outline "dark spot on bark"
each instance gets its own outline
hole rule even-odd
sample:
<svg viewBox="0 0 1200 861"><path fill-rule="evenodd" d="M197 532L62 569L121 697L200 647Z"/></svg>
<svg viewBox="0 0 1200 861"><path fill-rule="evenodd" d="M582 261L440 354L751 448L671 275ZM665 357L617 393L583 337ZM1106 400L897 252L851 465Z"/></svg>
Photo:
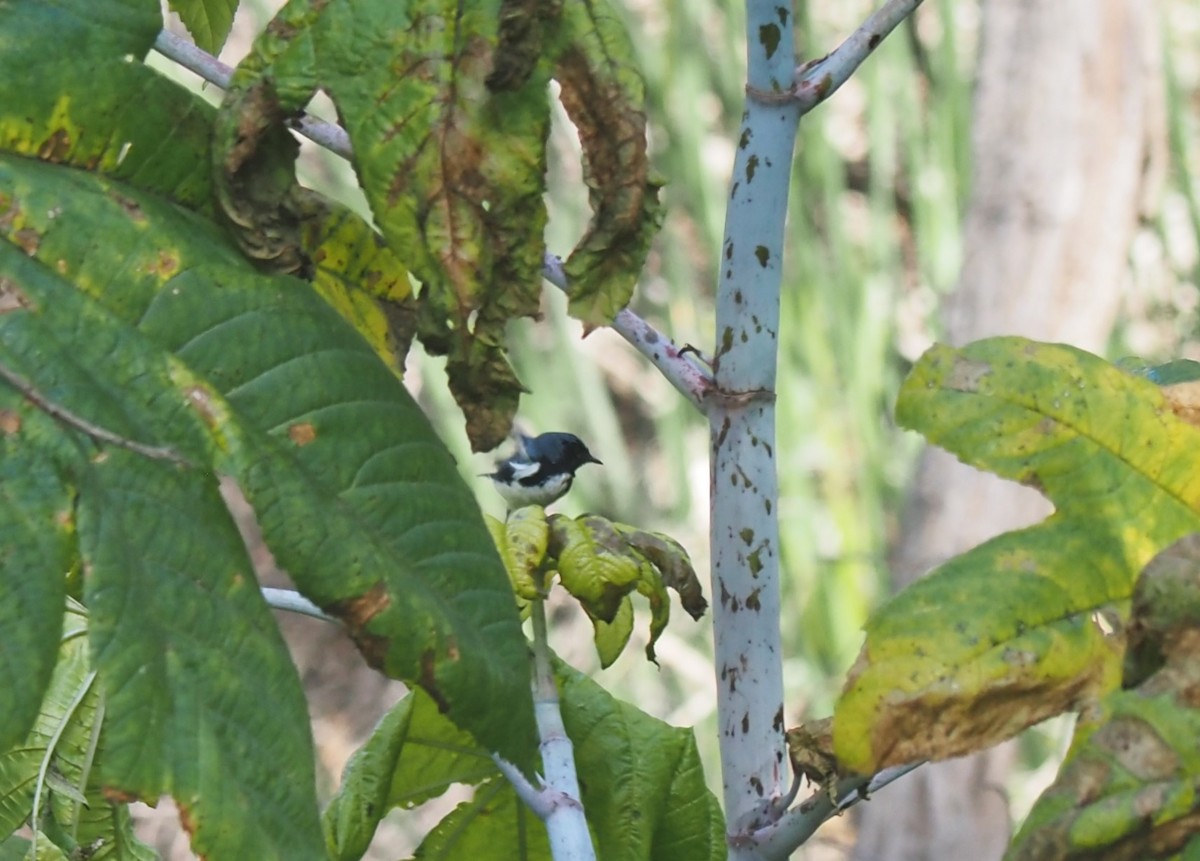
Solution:
<svg viewBox="0 0 1200 861"><path fill-rule="evenodd" d="M868 41L869 50L873 50L880 44L882 40L882 36L876 33L871 35Z"/></svg>
<svg viewBox="0 0 1200 861"><path fill-rule="evenodd" d="M776 13L781 26L785 27L788 25L789 13L788 7L782 6L776 6Z"/></svg>
<svg viewBox="0 0 1200 861"><path fill-rule="evenodd" d="M747 608L754 611L761 611L761 603L759 599L761 588L755 588L747 597L745 603Z"/></svg>
<svg viewBox="0 0 1200 861"><path fill-rule="evenodd" d="M754 550L747 558L748 565L753 576L757 576L761 571L763 567L760 550Z"/></svg>
<svg viewBox="0 0 1200 861"><path fill-rule="evenodd" d="M762 783L760 779L756 777L750 777L750 783L759 797L763 796L764 792Z"/></svg>
<svg viewBox="0 0 1200 861"><path fill-rule="evenodd" d="M723 607L727 607L732 597L724 585L724 583L721 583L721 587L720 602Z"/></svg>
<svg viewBox="0 0 1200 861"><path fill-rule="evenodd" d="M754 533L753 529L747 527L742 529L739 534L745 544L749 546L753 543L754 537Z"/></svg>
<svg viewBox="0 0 1200 861"><path fill-rule="evenodd" d="M767 24L759 27L759 40L766 52L766 59L771 59L778 48L782 37L781 31L778 25L772 24Z"/></svg>
<svg viewBox="0 0 1200 861"><path fill-rule="evenodd" d="M744 713L741 724L743 733L748 733L750 726L750 722L748 712ZM759 786L760 795L761 793L761 783ZM754 780L758 780L755 777Z"/></svg>
<svg viewBox="0 0 1200 861"><path fill-rule="evenodd" d="M731 260L733 254L734 246L732 241L728 241L725 246L725 250L724 255L727 260Z"/></svg>
<svg viewBox="0 0 1200 861"><path fill-rule="evenodd" d="M653 330L651 330L646 333L645 337L646 343L653 344L658 342L659 336L657 332Z"/></svg>
<svg viewBox="0 0 1200 861"><path fill-rule="evenodd" d="M748 183L753 181L756 172L759 164L759 159L757 155L752 155L747 159L746 172L746 180Z"/></svg>
<svg viewBox="0 0 1200 861"><path fill-rule="evenodd" d="M752 130L749 128L745 128L740 137L738 146L741 150L747 147L752 137Z"/></svg>
<svg viewBox="0 0 1200 861"><path fill-rule="evenodd" d="M773 728L777 731L782 731L784 727L784 712L782 704L776 714L773 723Z"/></svg>
<svg viewBox="0 0 1200 861"><path fill-rule="evenodd" d="M761 267L766 268L770 260L770 251L766 246L758 245L755 249L755 255Z"/></svg>
<svg viewBox="0 0 1200 861"><path fill-rule="evenodd" d="M742 304L743 300L743 296L742 291L739 289L735 291L734 300L736 304Z"/></svg>

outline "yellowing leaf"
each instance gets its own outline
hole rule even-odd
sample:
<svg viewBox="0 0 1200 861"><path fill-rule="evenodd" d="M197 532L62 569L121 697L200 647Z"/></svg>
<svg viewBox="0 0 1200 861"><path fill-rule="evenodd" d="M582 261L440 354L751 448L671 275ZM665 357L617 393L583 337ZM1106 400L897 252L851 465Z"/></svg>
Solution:
<svg viewBox="0 0 1200 861"><path fill-rule="evenodd" d="M1136 574L1157 551L1200 526L1200 432L1176 416L1159 388L1080 350L999 337L957 350L937 345L922 358L903 385L897 418L973 465L1038 488L1055 503L1056 513L1038 526L996 538L951 561L897 596L869 621L865 645L836 708L834 734L838 760L854 771L870 773L884 766L925 758L941 759L980 749L1114 686L1119 670L1119 648L1093 619L1095 614L1129 599Z"/></svg>

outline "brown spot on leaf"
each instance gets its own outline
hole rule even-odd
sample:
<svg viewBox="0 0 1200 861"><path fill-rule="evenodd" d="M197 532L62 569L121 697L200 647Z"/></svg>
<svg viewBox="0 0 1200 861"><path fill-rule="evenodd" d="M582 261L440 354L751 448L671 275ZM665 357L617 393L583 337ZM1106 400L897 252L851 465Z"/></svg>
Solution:
<svg viewBox="0 0 1200 861"><path fill-rule="evenodd" d="M12 435L18 433L21 427L21 417L16 411L4 409L0 411L0 431L7 435Z"/></svg>
<svg viewBox="0 0 1200 861"><path fill-rule="evenodd" d="M160 250L156 257L146 267L147 274L157 277L164 281L172 277L178 273L180 268L180 258L175 252L167 250Z"/></svg>
<svg viewBox="0 0 1200 861"><path fill-rule="evenodd" d="M20 247L28 256L34 256L40 246L41 234L36 230L32 228L23 228L16 231L13 237L14 243Z"/></svg>
<svg viewBox="0 0 1200 861"><path fill-rule="evenodd" d="M216 427L219 422L213 407L210 393L201 386L192 386L185 389L185 393L188 405L197 412L206 425L211 428Z"/></svg>
<svg viewBox="0 0 1200 861"><path fill-rule="evenodd" d="M292 442L299 447L303 447L315 441L317 434L315 428L311 422L298 422L289 426L287 433Z"/></svg>
<svg viewBox="0 0 1200 861"><path fill-rule="evenodd" d="M40 160L55 163L63 162L70 154L72 147L72 141L69 134L64 129L58 129L42 143L37 152L37 156Z"/></svg>
<svg viewBox="0 0 1200 861"><path fill-rule="evenodd" d="M390 599L384 582L378 582L367 591L360 595L338 601L325 608L327 612L339 618L353 631L363 630L378 614L390 607Z"/></svg>
<svg viewBox="0 0 1200 861"><path fill-rule="evenodd" d="M138 223L145 223L147 219L139 203L131 198L113 190L108 190L108 196L122 208L131 221Z"/></svg>
<svg viewBox="0 0 1200 861"><path fill-rule="evenodd" d="M4 314L21 309L27 309L35 307L32 301L13 279L0 275L0 314Z"/></svg>
<svg viewBox="0 0 1200 861"><path fill-rule="evenodd" d="M442 694L437 684L436 677L436 657L431 649L422 653L420 663L421 667L419 683L424 690L436 703L443 714L449 710L449 703Z"/></svg>

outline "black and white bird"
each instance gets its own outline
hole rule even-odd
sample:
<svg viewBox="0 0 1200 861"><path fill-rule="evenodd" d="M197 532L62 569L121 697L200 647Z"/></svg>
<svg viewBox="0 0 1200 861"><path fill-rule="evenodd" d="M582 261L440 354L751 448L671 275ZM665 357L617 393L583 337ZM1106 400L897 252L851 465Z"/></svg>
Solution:
<svg viewBox="0 0 1200 861"><path fill-rule="evenodd" d="M588 463L602 464L590 452L582 441L571 433L550 432L532 438L518 433L515 437L518 449L514 455L497 463L495 472L487 474L511 510L530 505L548 505L561 497L570 489L577 469Z"/></svg>

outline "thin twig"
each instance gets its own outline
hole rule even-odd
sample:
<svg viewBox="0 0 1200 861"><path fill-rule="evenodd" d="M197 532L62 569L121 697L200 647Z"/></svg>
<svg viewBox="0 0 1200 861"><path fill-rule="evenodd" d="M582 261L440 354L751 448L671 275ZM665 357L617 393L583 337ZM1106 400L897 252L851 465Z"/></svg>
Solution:
<svg viewBox="0 0 1200 861"><path fill-rule="evenodd" d="M618 313L612 323L612 328L652 363L674 387L698 408L703 411L705 397L714 384L711 373L688 360L685 354L696 351L679 347L645 320L626 307ZM547 253L544 259L542 274L547 281L569 295L570 291L562 260L558 256Z"/></svg>
<svg viewBox="0 0 1200 861"><path fill-rule="evenodd" d="M340 624L341 620L326 613L298 592L294 590L268 587L262 587L261 592L266 602L271 608L309 616L324 621Z"/></svg>
<svg viewBox="0 0 1200 861"><path fill-rule="evenodd" d="M619 312L612 324L613 328L652 363L674 387L699 408L703 408L703 399L712 386L712 377L709 372L689 361L678 346L631 310L626 308ZM155 50L206 80L224 89L228 88L233 70L186 39L163 30L156 39ZM294 122L294 128L311 141L347 159L352 158L352 146L345 130L336 125L305 116ZM544 259L542 275L550 283L569 294L569 288L561 259L548 253Z"/></svg>
<svg viewBox="0 0 1200 861"><path fill-rule="evenodd" d="M861 777L839 783L839 801L835 804L826 791L820 791L782 816L777 822L758 830L752 837L764 859L786 859L799 846L809 839L823 823L834 816L842 813L889 784L919 767L921 762L884 769L865 782Z"/></svg>
<svg viewBox="0 0 1200 861"><path fill-rule="evenodd" d="M797 69L795 82L792 92L801 109L802 114L810 111L841 87L892 30L918 7L923 0L889 0L875 12L833 52L817 61L805 64Z"/></svg>
<svg viewBox="0 0 1200 861"><path fill-rule="evenodd" d="M206 81L228 90L234 69L207 53L187 39L164 30L159 33L154 46L159 53L198 75ZM304 116L292 124L296 131L318 145L348 159L352 157L352 149L347 133L337 125L310 117Z"/></svg>
<svg viewBox="0 0 1200 861"><path fill-rule="evenodd" d="M50 416L98 441L114 445L151 459L168 461L183 466L191 466L190 462L169 447L148 445L121 436L79 416L40 393L29 380L0 363L0 377L20 393L32 404Z"/></svg>
<svg viewBox="0 0 1200 861"><path fill-rule="evenodd" d="M518 798L528 806L539 819L545 820L551 813L552 807L545 790L535 787L515 765L496 754L492 752L491 757L494 763L513 788Z"/></svg>

